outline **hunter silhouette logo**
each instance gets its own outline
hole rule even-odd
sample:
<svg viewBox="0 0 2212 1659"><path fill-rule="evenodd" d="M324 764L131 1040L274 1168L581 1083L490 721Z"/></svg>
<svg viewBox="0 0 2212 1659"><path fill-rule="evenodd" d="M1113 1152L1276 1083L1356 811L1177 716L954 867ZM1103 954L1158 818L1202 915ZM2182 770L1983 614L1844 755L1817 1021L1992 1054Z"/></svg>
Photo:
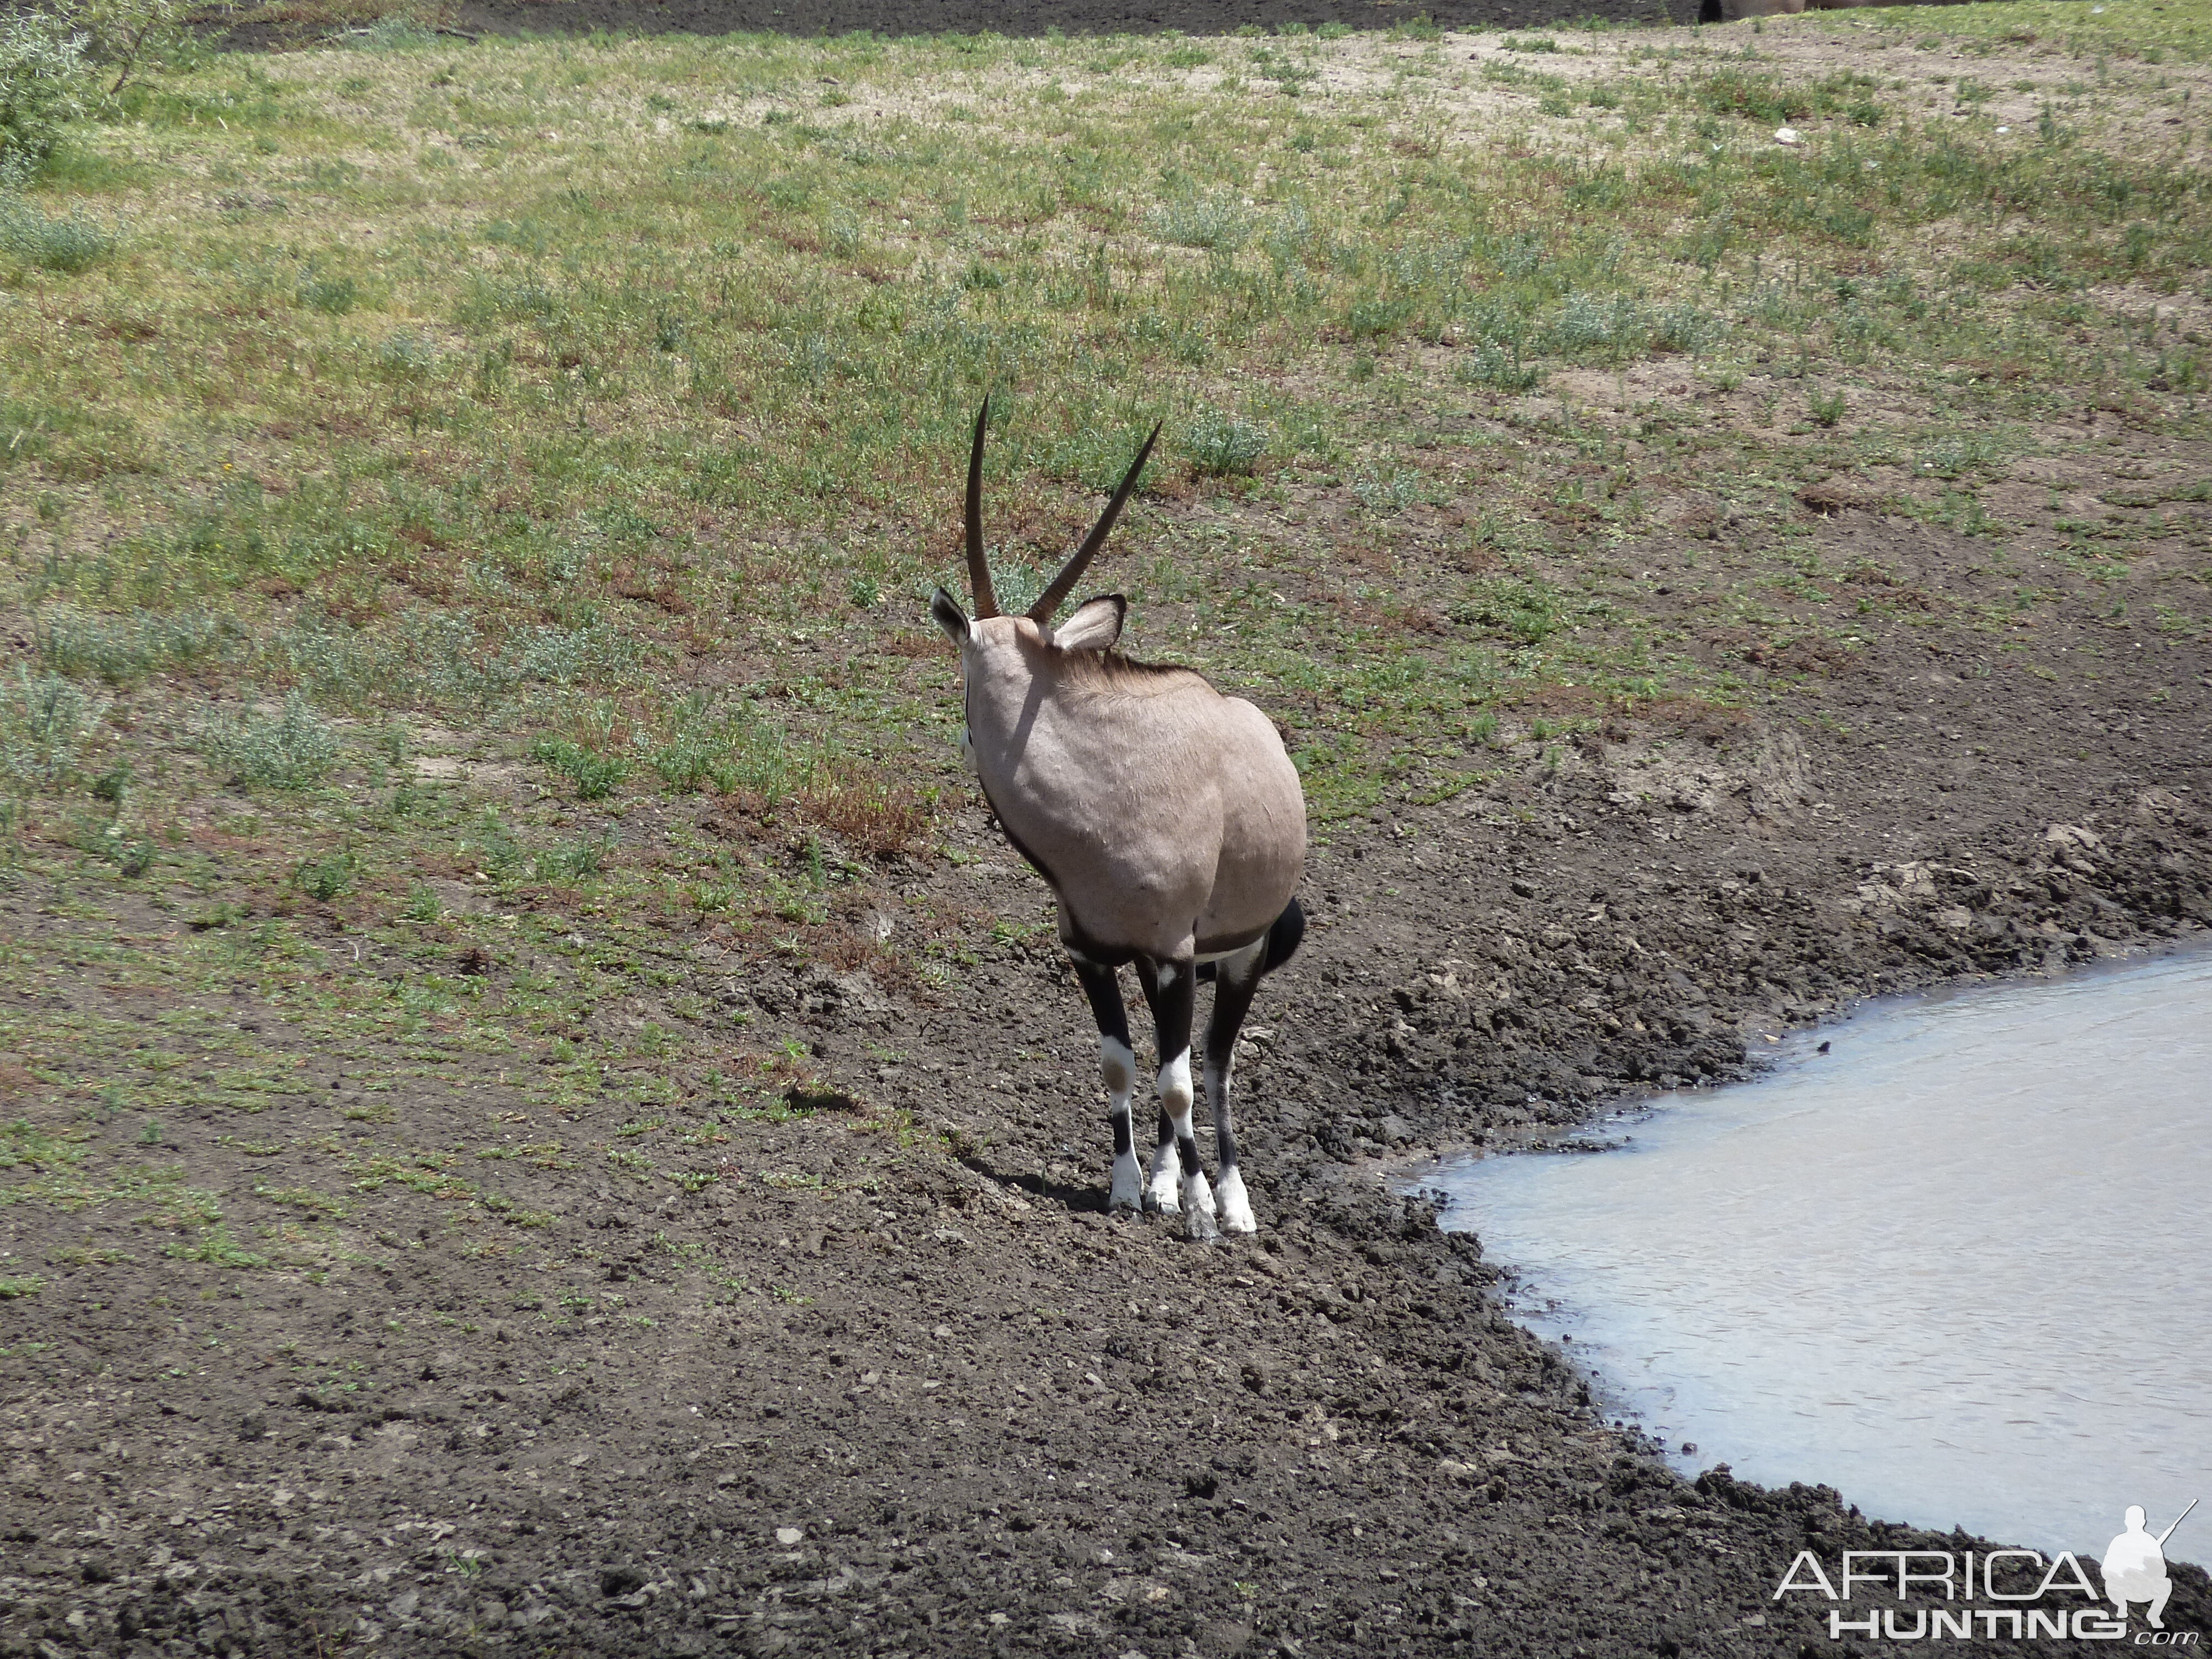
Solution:
<svg viewBox="0 0 2212 1659"><path fill-rule="evenodd" d="M2014 1548L1983 1552L1906 1549L1845 1551L1833 1577L1811 1549L1801 1551L1772 1594L1777 1601L1794 1594L1811 1594L1829 1601L1828 1638L1911 1642L1926 1639L2130 1641L2130 1608L2141 1605L2148 1628L2132 1634L2132 1646L2196 1648L2201 1632L2166 1631L2163 1615L2173 1588L2162 1549L2197 1504L2195 1500L2162 1532L2152 1534L2142 1506L2130 1506L2101 1559L2102 1596L2082 1563L2071 1551L2047 1559L2039 1551Z"/></svg>
<svg viewBox="0 0 2212 1659"><path fill-rule="evenodd" d="M2164 1629L2163 1612L2172 1590L2163 1553L2163 1545L2194 1508L2197 1500L2193 1499L2179 1517L2154 1537L2147 1531L2147 1513L2142 1506L2130 1506L2124 1515L2124 1531L2113 1538L2102 1558L2101 1567L2106 1593L2121 1620L2127 1618L2130 1603L2147 1602L2146 1620L2154 1630Z"/></svg>

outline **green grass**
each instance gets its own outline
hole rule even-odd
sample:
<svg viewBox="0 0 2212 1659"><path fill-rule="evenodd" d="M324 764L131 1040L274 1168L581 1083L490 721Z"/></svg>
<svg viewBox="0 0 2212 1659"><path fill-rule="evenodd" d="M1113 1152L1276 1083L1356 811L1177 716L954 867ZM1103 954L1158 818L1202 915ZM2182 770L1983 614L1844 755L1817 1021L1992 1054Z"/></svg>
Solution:
<svg viewBox="0 0 2212 1659"><path fill-rule="evenodd" d="M575 1167L675 1188L812 1176L718 1165L729 1126L802 1118L838 1096L795 1027L720 990L760 958L808 960L925 993L1037 933L1041 890L1004 915L930 896L950 802L966 801L951 659L924 614L932 585L963 586L956 526L969 421L989 397L988 533L1002 599L1026 605L1158 421L1164 435L1095 584L1128 593L1134 653L1193 663L1282 723L1322 836L1382 806L1437 803L1532 769L1597 725L1787 700L1807 670L1750 672L1746 654L1849 657L1858 618L1903 618L1933 640L2013 630L2051 603L2039 572L2160 585L2109 623L2203 636L2201 563L2142 556L2203 497L2195 475L2113 476L2063 511L1996 500L2027 460L2103 454L2073 437L2085 406L2159 442L2203 436L2212 235L2193 80L2206 5L2106 9L2023 3L1774 19L1765 32L1552 32L1471 59L1421 29L1223 39L448 41L392 26L350 44L150 75L7 200L0 256L0 610L19 643L0 678L0 880L37 898L0 961L36 1014L0 1018L0 1203L167 1233L180 1262L318 1272L438 1225L501 1250L553 1221L475 1175ZM1973 607L1824 562L1799 492L1827 480L1986 550L2020 596ZM302 1158L222 1212L181 1140L252 1130ZM430 1150L413 1138L411 1101L479 1092L538 1121ZM1852 42L1850 66L1792 67L1799 44ZM278 1012L297 1047L236 1023L248 999ZM81 1011L82 986L149 1018Z"/></svg>
<svg viewBox="0 0 2212 1659"><path fill-rule="evenodd" d="M2067 0L2020 0L2017 3L1962 5L1943 19L1938 39L1955 40L1984 51L2027 46L2077 58L2115 58L2154 64L2167 60L2194 63L2212 62L2212 15L2197 5L2160 6L2152 0L2118 0L2099 9ZM1914 37L1926 33L1917 14L1905 24L1903 12L1879 12L1873 15L1886 24L1894 21ZM1816 14L1831 28L1845 24L1850 14Z"/></svg>

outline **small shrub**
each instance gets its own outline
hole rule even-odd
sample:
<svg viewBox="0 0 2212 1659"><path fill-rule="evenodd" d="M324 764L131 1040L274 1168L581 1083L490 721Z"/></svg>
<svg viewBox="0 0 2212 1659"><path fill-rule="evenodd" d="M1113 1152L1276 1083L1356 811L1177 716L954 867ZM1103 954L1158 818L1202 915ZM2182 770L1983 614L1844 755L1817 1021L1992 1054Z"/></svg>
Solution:
<svg viewBox="0 0 2212 1659"><path fill-rule="evenodd" d="M211 1265L249 1268L268 1267L268 1257L242 1249L232 1238L226 1224L219 1222L200 1230L198 1239L191 1243L177 1242L165 1247L164 1255L173 1259L197 1261Z"/></svg>
<svg viewBox="0 0 2212 1659"><path fill-rule="evenodd" d="M117 74L106 92L111 98L120 94L139 62L148 55L173 49L184 40L186 0L71 0L68 15L72 27L83 31L88 58Z"/></svg>
<svg viewBox="0 0 2212 1659"><path fill-rule="evenodd" d="M0 247L27 264L64 274L78 274L115 252L116 238L101 226L76 212L65 218L49 217L25 201L0 196Z"/></svg>
<svg viewBox="0 0 2212 1659"><path fill-rule="evenodd" d="M532 856L530 869L534 880L557 884L571 884L602 872L607 855L617 845L611 836L596 840L580 841L542 850Z"/></svg>
<svg viewBox="0 0 2212 1659"><path fill-rule="evenodd" d="M580 799L593 800L607 798L627 775L628 766L621 761L592 753L566 739L544 738L533 744L529 754L569 780Z"/></svg>
<svg viewBox="0 0 2212 1659"><path fill-rule="evenodd" d="M354 890L359 874L359 862L349 848L324 859L302 860L294 872L294 884L298 890L318 902L327 903Z"/></svg>
<svg viewBox="0 0 2212 1659"><path fill-rule="evenodd" d="M1544 376L1541 368L1523 362L1518 352L1490 343L1475 347L1462 360L1457 370L1459 379L1509 392L1526 392L1539 384Z"/></svg>
<svg viewBox="0 0 2212 1659"><path fill-rule="evenodd" d="M331 39L360 50L383 52L414 50L436 46L437 35L412 16L399 11L385 15L367 27L341 32Z"/></svg>
<svg viewBox="0 0 2212 1659"><path fill-rule="evenodd" d="M96 836L86 835L75 844L111 863L127 878L137 879L150 870L155 856L153 846L142 838L128 838L121 824L110 824L104 832Z"/></svg>
<svg viewBox="0 0 2212 1659"><path fill-rule="evenodd" d="M237 657L246 641L243 630L233 618L201 611L162 615L143 612L130 620L60 613L33 619L33 645L40 659L58 674L94 675L114 685L133 683L161 668L183 667Z"/></svg>
<svg viewBox="0 0 2212 1659"><path fill-rule="evenodd" d="M1186 197L1157 205L1151 216L1153 233L1163 241L1197 248L1231 252L1243 246L1252 230L1252 214L1237 198L1218 196Z"/></svg>
<svg viewBox="0 0 2212 1659"><path fill-rule="evenodd" d="M1826 392L1814 392L1808 396L1808 410L1814 422L1823 427L1832 428L1838 424L1845 411L1845 399L1840 391Z"/></svg>
<svg viewBox="0 0 2212 1659"><path fill-rule="evenodd" d="M317 783L337 759L337 745L334 732L296 691L288 696L278 715L273 718L249 709L234 717L210 721L201 728L199 738L202 754L228 772L230 783L250 787L301 788Z"/></svg>
<svg viewBox="0 0 2212 1659"><path fill-rule="evenodd" d="M1705 77L1696 87L1697 102L1717 113L1732 115L1769 125L1805 119L1814 112L1813 100L1798 87L1778 83L1769 78L1726 68Z"/></svg>
<svg viewBox="0 0 2212 1659"><path fill-rule="evenodd" d="M385 373L397 377L416 378L426 376L434 368L439 354L434 343L421 335L401 332L388 337L379 348L377 356L378 365Z"/></svg>
<svg viewBox="0 0 2212 1659"><path fill-rule="evenodd" d="M1679 305L1665 307L1649 318L1650 343L1654 350L1697 353L1706 348L1718 334L1720 325L1712 316L1690 305Z"/></svg>
<svg viewBox="0 0 2212 1659"><path fill-rule="evenodd" d="M1380 515L1396 514L1421 501L1426 495L1425 481L1419 472L1406 469L1393 469L1387 473L1368 472L1357 478L1352 484L1353 494L1364 509Z"/></svg>
<svg viewBox="0 0 2212 1659"><path fill-rule="evenodd" d="M1181 437L1180 447L1197 471L1206 476L1250 474L1270 442L1271 434L1267 428L1210 408L1195 416Z"/></svg>
<svg viewBox="0 0 2212 1659"><path fill-rule="evenodd" d="M1415 307L1413 300L1402 297L1356 301L1348 309L1346 325L1351 337L1356 340L1380 338L1396 334L1413 317Z"/></svg>
<svg viewBox="0 0 2212 1659"><path fill-rule="evenodd" d="M52 787L70 775L78 748L105 712L106 702L87 696L68 680L52 673L33 678L27 669L19 665L14 687L0 706L0 775L32 787Z"/></svg>
<svg viewBox="0 0 2212 1659"><path fill-rule="evenodd" d="M1544 582L1504 577L1477 582L1461 603L1451 608L1451 619L1459 624L1474 626L1507 637L1522 645L1538 645L1566 623L1558 591Z"/></svg>
<svg viewBox="0 0 2212 1659"><path fill-rule="evenodd" d="M355 307L360 297L357 285L350 276L312 276L301 284L299 292L301 301L312 309L333 316L344 314Z"/></svg>
<svg viewBox="0 0 2212 1659"><path fill-rule="evenodd" d="M1571 293L1547 331L1547 343L1553 350L1569 355L1589 353L1613 354L1638 349L1650 340L1650 323L1641 305L1632 297L1619 295L1604 298L1582 292Z"/></svg>
<svg viewBox="0 0 2212 1659"><path fill-rule="evenodd" d="M81 112L84 78L84 42L56 12L25 5L0 10L0 180L27 172L49 155L64 125Z"/></svg>
<svg viewBox="0 0 2212 1659"><path fill-rule="evenodd" d="M711 786L719 791L726 790L727 743L709 733L684 729L650 753L649 763L671 790L684 793L700 793Z"/></svg>

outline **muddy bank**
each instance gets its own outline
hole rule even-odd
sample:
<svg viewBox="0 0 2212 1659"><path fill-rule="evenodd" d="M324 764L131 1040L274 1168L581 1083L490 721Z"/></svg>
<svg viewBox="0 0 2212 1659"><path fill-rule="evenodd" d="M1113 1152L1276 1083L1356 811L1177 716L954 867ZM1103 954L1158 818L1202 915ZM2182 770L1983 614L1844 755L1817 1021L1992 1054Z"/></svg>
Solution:
<svg viewBox="0 0 2212 1659"><path fill-rule="evenodd" d="M790 1119L726 1124L719 1180L694 1194L629 1185L599 1165L514 1165L515 1194L556 1215L541 1255L434 1227L404 1183L349 1200L386 1221L356 1269L262 1299L187 1261L77 1279L67 1253L143 1242L118 1212L51 1224L15 1206L9 1248L58 1263L44 1294L9 1302L0 1653L428 1653L1768 1654L1827 1650L1823 1605L1770 1597L1797 1550L1964 1546L1857 1516L1844 1493L1677 1480L1644 1443L1595 1417L1574 1371L1487 1301L1480 1247L1381 1188L1374 1159L1565 1125L1640 1084L1737 1074L1774 1034L1859 995L1968 974L2042 972L2191 934L2212 919L2212 678L2192 637L2140 629L2113 650L2086 582L2020 638L1936 650L1899 622L1773 703L1607 717L1572 745L1510 751L1460 796L1419 812L1332 826L1311 861L1309 941L1256 1011L1243 1094L1259 1239L1210 1249L1104 1214L1105 1143L1081 1000L1050 951L1017 935L939 994L672 934L668 967L729 1018L801 1030L844 1091ZM1043 893L972 810L951 836L965 861L910 868L904 879L983 915L1034 921ZM1850 509L1821 520L1822 544L1881 553L1896 580L1971 589L1970 550ZM389 1093L425 1147L459 1142L515 1101L490 1060L471 1087ZM367 1073L303 1045L294 1133L349 1132ZM212 1186L232 1137L215 1114L167 1124L162 1152ZM6 896L11 932L53 927L56 894ZM2169 1620L2186 1629L2212 1613L2202 1573L2185 1570ZM281 1193L291 1153L270 1146L252 1175ZM282 1024L241 985L228 1016ZM103 1006L89 976L61 1003Z"/></svg>

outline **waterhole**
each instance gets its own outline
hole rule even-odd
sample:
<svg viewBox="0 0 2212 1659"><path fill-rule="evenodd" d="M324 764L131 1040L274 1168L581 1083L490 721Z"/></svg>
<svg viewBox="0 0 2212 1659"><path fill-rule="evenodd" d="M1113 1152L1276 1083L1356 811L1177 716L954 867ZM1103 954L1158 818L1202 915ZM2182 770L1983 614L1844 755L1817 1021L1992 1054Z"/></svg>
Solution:
<svg viewBox="0 0 2212 1659"><path fill-rule="evenodd" d="M1588 1132L1578 1150L1496 1156L1443 1165L1423 1182L1449 1194L1444 1225L1478 1231L1487 1259L1510 1270L1516 1316L1570 1347L1613 1413L1633 1416L1686 1472L1726 1462L1740 1479L1829 1483L1869 1515L2045 1549L2102 1550L2134 1504L2161 1527L2198 1494L2212 1500L2212 951L2199 949L2054 981L2006 982L1868 1006L1847 1021L1782 1044L1773 1070L1745 1084L1664 1096ZM2212 1502L2173 1537L2175 1559L2212 1560Z"/></svg>

